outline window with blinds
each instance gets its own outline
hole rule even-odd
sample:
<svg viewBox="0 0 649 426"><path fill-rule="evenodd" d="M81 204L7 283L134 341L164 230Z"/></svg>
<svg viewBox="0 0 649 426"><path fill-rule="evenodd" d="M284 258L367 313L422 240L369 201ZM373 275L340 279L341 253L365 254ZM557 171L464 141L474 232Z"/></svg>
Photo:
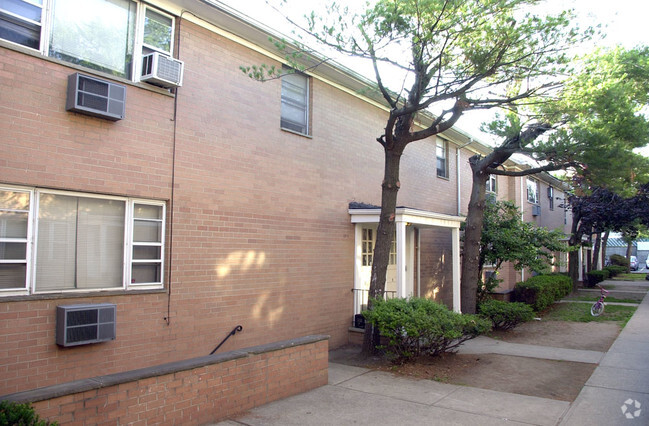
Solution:
<svg viewBox="0 0 649 426"><path fill-rule="evenodd" d="M296 72L287 74L282 77L281 104L281 128L302 134L309 135L309 80L307 76Z"/></svg>
<svg viewBox="0 0 649 426"><path fill-rule="evenodd" d="M164 203L155 201L37 189L20 190L0 187L0 292L11 294L18 292L27 293L101 290L139 288L156 288L163 286L165 209ZM33 271L33 276L29 277L29 271Z"/></svg>

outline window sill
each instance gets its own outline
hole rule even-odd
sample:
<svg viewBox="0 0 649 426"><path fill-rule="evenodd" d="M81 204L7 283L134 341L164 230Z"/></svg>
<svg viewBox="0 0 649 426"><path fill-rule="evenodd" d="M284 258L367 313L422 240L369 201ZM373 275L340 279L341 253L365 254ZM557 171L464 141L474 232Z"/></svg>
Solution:
<svg viewBox="0 0 649 426"><path fill-rule="evenodd" d="M281 127L279 129L285 132L290 133L295 135L304 137L309 139L313 139L313 136L308 134L301 133L287 128Z"/></svg>
<svg viewBox="0 0 649 426"><path fill-rule="evenodd" d="M450 181L450 177L446 176L441 176L437 175L436 177L443 180L448 181Z"/></svg>
<svg viewBox="0 0 649 426"><path fill-rule="evenodd" d="M167 288L160 288L158 289L113 290L97 291L89 291L69 293L41 293L26 295L2 296L0 293L0 303L7 302L20 302L25 301L48 300L74 299L78 298L97 297L133 296L138 295L167 293Z"/></svg>

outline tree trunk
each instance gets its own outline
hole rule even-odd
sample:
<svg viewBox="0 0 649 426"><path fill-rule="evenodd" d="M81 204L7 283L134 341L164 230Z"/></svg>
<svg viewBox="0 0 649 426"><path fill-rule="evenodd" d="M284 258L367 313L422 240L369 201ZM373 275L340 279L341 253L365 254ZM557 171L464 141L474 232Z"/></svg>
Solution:
<svg viewBox="0 0 649 426"><path fill-rule="evenodd" d="M376 237L368 296L368 309L372 308L372 300L384 296L386 278L390 252L396 228L395 217L398 190L400 185L399 180L399 173L400 161L402 152L394 149L385 149L385 167L382 188L381 212ZM368 355L375 353L375 349L379 342L379 333L370 324L366 324L362 350L363 354Z"/></svg>
<svg viewBox="0 0 649 426"><path fill-rule="evenodd" d="M592 259L591 267L594 269L600 269L602 268L598 268L599 262L599 257L601 245L602 235L599 231L596 236L595 243L593 248Z"/></svg>
<svg viewBox="0 0 649 426"><path fill-rule="evenodd" d="M610 231L607 230L604 234L603 239L602 237L601 254L601 261L602 267L608 266L606 264L607 252L606 254L607 248L607 243L610 232Z"/></svg>
<svg viewBox="0 0 649 426"><path fill-rule="evenodd" d="M486 201L486 183L488 176L480 167L480 162L471 162L472 174L472 187L464 236L464 245L462 263L461 286L461 313L474 314L476 310L477 287L480 276L480 244L483 226Z"/></svg>
<svg viewBox="0 0 649 426"><path fill-rule="evenodd" d="M581 247L581 232L579 232L578 226L581 219L581 216L576 207L573 211L571 230L571 235L569 241L569 246L573 249L569 253L569 273L573 286L573 291L577 292L579 284L579 251Z"/></svg>
<svg viewBox="0 0 649 426"><path fill-rule="evenodd" d="M630 273L631 271L630 263L630 259L632 251L633 242L634 241L630 240L629 241L627 244L626 254L626 258L628 262L627 271L627 273Z"/></svg>

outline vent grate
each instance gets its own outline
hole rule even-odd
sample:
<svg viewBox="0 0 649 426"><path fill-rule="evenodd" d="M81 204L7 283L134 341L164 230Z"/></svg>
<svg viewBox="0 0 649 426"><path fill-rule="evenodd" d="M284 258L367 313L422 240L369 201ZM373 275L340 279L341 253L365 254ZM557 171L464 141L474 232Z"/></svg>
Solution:
<svg viewBox="0 0 649 426"><path fill-rule="evenodd" d="M78 73L68 76L68 88L66 106L66 110L88 115L107 119L113 121L122 120L125 116L125 109L126 87L124 86L99 79Z"/></svg>
<svg viewBox="0 0 649 426"><path fill-rule="evenodd" d="M114 340L116 335L116 305L103 303L105 304L86 304L57 306L57 316L56 343L61 346L74 346L100 342Z"/></svg>
<svg viewBox="0 0 649 426"><path fill-rule="evenodd" d="M178 87L182 85L183 73L184 66L183 62L156 52L142 56L142 70L140 80L166 88Z"/></svg>

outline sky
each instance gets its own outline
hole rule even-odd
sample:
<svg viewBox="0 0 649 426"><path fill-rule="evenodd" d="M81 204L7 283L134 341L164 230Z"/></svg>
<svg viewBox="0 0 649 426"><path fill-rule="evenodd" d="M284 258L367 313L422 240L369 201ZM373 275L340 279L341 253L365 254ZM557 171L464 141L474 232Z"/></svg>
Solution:
<svg viewBox="0 0 649 426"><path fill-rule="evenodd" d="M574 8L576 17L581 27L601 25L601 30L605 37L597 41L596 46L613 46L619 44L628 49L640 45L649 45L649 32L646 24L649 14L649 1L645 0L546 0L541 7L551 13ZM266 4L266 0L213 0L227 5L280 32L290 36L291 29L282 16ZM480 132L480 124L490 118L492 113L480 111L473 111L460 119L456 126L484 142L489 142L491 136ZM332 0L286 0L285 9L291 17L299 21L302 16L312 11L325 10L325 5L331 4ZM340 61L355 71L373 79L371 67L351 62ZM338 3L352 7L364 4L363 0L338 0ZM584 46L585 53L596 45ZM649 147L642 152L649 157ZM280 0L274 0L275 4Z"/></svg>

